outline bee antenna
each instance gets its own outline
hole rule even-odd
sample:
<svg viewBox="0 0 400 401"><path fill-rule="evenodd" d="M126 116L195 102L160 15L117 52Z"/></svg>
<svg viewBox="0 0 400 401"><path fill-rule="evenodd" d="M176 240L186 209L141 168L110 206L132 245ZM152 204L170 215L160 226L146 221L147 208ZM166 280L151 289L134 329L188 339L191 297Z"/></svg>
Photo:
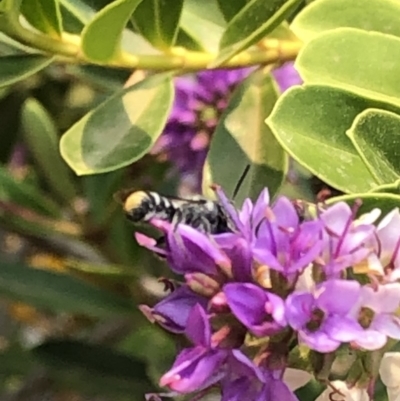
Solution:
<svg viewBox="0 0 400 401"><path fill-rule="evenodd" d="M247 164L237 183L233 192L233 194L232 199L234 200L238 193L248 173L250 168L250 164Z"/></svg>

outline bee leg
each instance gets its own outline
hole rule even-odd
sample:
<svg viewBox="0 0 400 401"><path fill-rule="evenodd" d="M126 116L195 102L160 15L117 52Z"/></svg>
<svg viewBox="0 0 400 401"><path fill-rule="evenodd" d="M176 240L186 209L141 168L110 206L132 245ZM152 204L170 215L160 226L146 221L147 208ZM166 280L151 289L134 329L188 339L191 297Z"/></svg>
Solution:
<svg viewBox="0 0 400 401"><path fill-rule="evenodd" d="M178 225L178 224L182 222L183 214L181 210L177 209L172 219L171 223L173 227L173 231L176 232Z"/></svg>
<svg viewBox="0 0 400 401"><path fill-rule="evenodd" d="M166 245L166 241L165 236L163 236L159 237L156 241L156 246L159 247L164 247Z"/></svg>
<svg viewBox="0 0 400 401"><path fill-rule="evenodd" d="M211 223L206 219L202 219L199 225L198 226L198 231L208 234L212 232L212 230Z"/></svg>

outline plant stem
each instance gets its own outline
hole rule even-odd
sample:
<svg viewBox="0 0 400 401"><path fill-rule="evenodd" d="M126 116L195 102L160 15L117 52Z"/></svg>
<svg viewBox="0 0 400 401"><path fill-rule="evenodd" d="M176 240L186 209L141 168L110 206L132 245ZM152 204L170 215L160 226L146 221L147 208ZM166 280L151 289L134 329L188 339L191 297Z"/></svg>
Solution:
<svg viewBox="0 0 400 401"><path fill-rule="evenodd" d="M183 48L174 48L168 53L156 55L136 55L122 51L116 58L104 63L97 62L89 59L84 55L81 49L79 36L66 33L59 39L29 30L21 25L16 17L9 15L2 22L2 29L5 34L18 41L33 48L59 57L65 62L89 63L112 67L163 71L180 69L191 71L206 69L215 59L218 55L210 53L189 51ZM275 40L263 40L263 46L253 50L245 51L233 57L218 68L236 68L262 64L271 64L295 59L302 45L300 41L279 41Z"/></svg>

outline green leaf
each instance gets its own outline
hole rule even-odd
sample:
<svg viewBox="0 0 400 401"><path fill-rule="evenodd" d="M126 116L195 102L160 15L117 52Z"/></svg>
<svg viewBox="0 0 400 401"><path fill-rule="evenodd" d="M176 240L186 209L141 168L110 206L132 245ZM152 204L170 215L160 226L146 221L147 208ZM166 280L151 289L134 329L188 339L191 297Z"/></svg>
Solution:
<svg viewBox="0 0 400 401"><path fill-rule="evenodd" d="M173 87L170 75L162 74L147 79L116 94L98 107L86 115L65 133L61 139L61 153L63 157L73 170L79 175L91 174L103 172L112 171L130 164L145 155L153 145L163 130L173 98Z"/></svg>
<svg viewBox="0 0 400 401"><path fill-rule="evenodd" d="M95 317L107 317L114 316L118 314L129 315L136 313L136 307L131 301L108 292L92 285L76 279L70 276L32 268L18 264L13 264L0 262L0 294L11 299L28 303L36 307L59 312L80 313Z"/></svg>
<svg viewBox="0 0 400 401"><path fill-rule="evenodd" d="M82 33L82 49L86 56L93 61L106 63L119 55L121 44L122 33L131 15L142 0L116 0L105 7L95 15L94 19L85 27Z"/></svg>
<svg viewBox="0 0 400 401"><path fill-rule="evenodd" d="M104 397L115 400L142 400L144 394L152 389L152 385L147 376L147 364L138 358L121 353L103 345L90 344L74 340L50 340L31 351L38 361L48 367L48 375L60 386L70 391L72 389L89 395Z"/></svg>
<svg viewBox="0 0 400 401"><path fill-rule="evenodd" d="M18 134L20 129L20 115L23 99L20 92L15 90L11 87L6 87L1 89L0 90L0 119L1 123L0 128L0 163L4 164L9 163L12 154L20 139Z"/></svg>
<svg viewBox="0 0 400 401"><path fill-rule="evenodd" d="M350 141L346 134L356 116L364 110L372 107L385 108L395 110L392 106L359 97L354 94L338 89L322 86L306 86L290 88L278 101L271 115L267 121L277 139L285 150L297 161L326 183L344 192L366 192L377 186L377 182L370 173Z"/></svg>
<svg viewBox="0 0 400 401"><path fill-rule="evenodd" d="M62 17L64 28L66 31L71 33L80 34L85 25L89 23L93 18L95 14L95 11L81 0L58 0L60 4L60 9Z"/></svg>
<svg viewBox="0 0 400 401"><path fill-rule="evenodd" d="M5 377L11 379L12 376L22 376L27 375L31 372L34 367L34 363L33 358L30 357L29 353L20 346L12 343L11 347L5 347L0 353L0 378L2 379Z"/></svg>
<svg viewBox="0 0 400 401"><path fill-rule="evenodd" d="M69 203L76 195L76 189L69 170L59 153L58 138L55 125L50 116L41 104L34 99L30 98L25 103L22 110L22 124L26 140L30 150L37 164L41 169L43 175L51 189L57 194L59 198Z"/></svg>
<svg viewBox="0 0 400 401"><path fill-rule="evenodd" d="M225 20L229 22L234 16L240 12L249 1L250 0L218 0L218 4L221 11L224 16Z"/></svg>
<svg viewBox="0 0 400 401"><path fill-rule="evenodd" d="M220 16L219 10L215 1L205 0L201 2L197 0L185 0L180 22L181 29L195 42L205 51L214 52L218 51L219 42L222 36L225 26L225 22L222 15Z"/></svg>
<svg viewBox="0 0 400 401"><path fill-rule="evenodd" d="M0 57L0 87L7 86L23 80L48 66L53 60L53 58L33 54L31 55L17 55Z"/></svg>
<svg viewBox="0 0 400 401"><path fill-rule="evenodd" d="M228 195L232 197L235 188L246 167L251 166L245 178L238 193L237 200L239 205L247 196L255 200L263 188L268 186L272 197L276 193L283 181L287 168L288 163L286 154L274 137L269 128L264 122L265 118L269 115L278 97L277 88L267 70L258 70L248 77L235 91L230 102L217 127L211 143L204 170L203 191L209 194L211 184L216 183L222 186Z"/></svg>
<svg viewBox="0 0 400 401"><path fill-rule="evenodd" d="M65 264L66 268L79 273L83 273L87 275L97 276L105 278L110 281L112 280L117 281L123 282L126 284L135 279L140 279L140 273L135 269L120 265L102 264L97 264L78 259L66 259Z"/></svg>
<svg viewBox="0 0 400 401"><path fill-rule="evenodd" d="M205 50L200 43L187 32L181 28L180 28L178 32L178 33L175 45L178 47L183 47L188 50L195 51L203 51Z"/></svg>
<svg viewBox="0 0 400 401"><path fill-rule="evenodd" d="M131 19L138 30L154 47L166 50L170 48L175 42L179 28L179 23L183 6L183 0L144 0L136 9Z"/></svg>
<svg viewBox="0 0 400 401"><path fill-rule="evenodd" d="M290 30L289 24L285 21L283 21L280 25L275 28L269 35L268 33L268 38L273 38L281 40L293 41L297 41L298 39L291 29Z"/></svg>
<svg viewBox="0 0 400 401"><path fill-rule="evenodd" d="M343 27L348 27L361 29L367 31L374 31L388 34L400 37L400 26L399 22L400 8L400 3L396 0L354 0L350 1L344 0L318 0L310 4L301 12L297 16L291 24L291 28L294 32L302 41L307 42L325 31Z"/></svg>
<svg viewBox="0 0 400 401"><path fill-rule="evenodd" d="M117 91L122 89L124 85L131 75L133 73L126 69L121 69L105 67L97 65L66 65L65 68L67 73L69 73L76 77L78 77L88 83L89 83L103 92L112 94Z"/></svg>
<svg viewBox="0 0 400 401"><path fill-rule="evenodd" d="M21 10L22 13L31 25L40 31L50 35L50 36L61 37L62 29L62 24L60 8L58 0L23 0Z"/></svg>
<svg viewBox="0 0 400 401"><path fill-rule="evenodd" d="M165 331L154 325L145 324L139 327L123 340L119 347L123 351L143 360L148 363L148 372L150 377L157 383L159 379L167 370L169 370L176 356L176 339ZM160 352L162 352L162 358L160 358ZM153 346L157 343L157 347Z"/></svg>
<svg viewBox="0 0 400 401"><path fill-rule="evenodd" d="M0 3L0 11L3 13L7 14L11 14L18 15L18 13L20 9L22 0L2 0Z"/></svg>
<svg viewBox="0 0 400 401"><path fill-rule="evenodd" d="M374 190L369 192L393 193L392 194L400 195L400 179L397 179L396 181L389 184L387 184L381 185L373 189Z"/></svg>
<svg viewBox="0 0 400 401"><path fill-rule="evenodd" d="M95 14L94 10L81 0L59 0L60 4L70 13L78 20L84 25L88 24Z"/></svg>
<svg viewBox="0 0 400 401"><path fill-rule="evenodd" d="M88 212L91 223L98 226L104 226L112 213L117 209L117 203L113 200L113 196L124 184L123 178L125 177L125 172L121 169L109 173L86 176L81 179L82 186L84 195L90 206Z"/></svg>
<svg viewBox="0 0 400 401"><path fill-rule="evenodd" d="M395 182L400 176L400 149L398 145L400 142L400 115L382 110L374 109L367 109L356 117L351 128L346 132L366 165L379 184L389 184Z"/></svg>
<svg viewBox="0 0 400 401"><path fill-rule="evenodd" d="M389 193L375 193L360 193L354 194L335 197L328 199L325 204L329 205L343 201L347 203L351 206L353 206L355 202L361 199L362 203L360 208L358 211L358 215L364 214L369 212L375 208L381 209L382 213L381 218L395 208L400 208L400 195L393 194Z"/></svg>
<svg viewBox="0 0 400 401"><path fill-rule="evenodd" d="M326 389L326 386L319 381L313 378L306 384L306 385L297 389L296 389L295 393L296 397L300 400L316 400L321 393Z"/></svg>
<svg viewBox="0 0 400 401"><path fill-rule="evenodd" d="M212 65L214 67L222 64L240 52L255 44L280 24L301 0L251 0L229 23L221 39L220 46L220 52L216 59Z"/></svg>
<svg viewBox="0 0 400 401"><path fill-rule="evenodd" d="M16 180L5 167L0 167L0 200L3 201L9 202L16 205L22 206L25 208L33 210L45 216L54 217L59 217L61 213L60 209L57 204L43 194L36 188L33 185Z"/></svg>
<svg viewBox="0 0 400 401"><path fill-rule="evenodd" d="M400 105L400 82L398 78L400 74L400 67L398 63L400 56L400 38L374 32L367 32L350 28L338 28L338 29L324 33L311 41L304 47L296 61L296 66L305 83L326 84L352 91L362 96Z"/></svg>

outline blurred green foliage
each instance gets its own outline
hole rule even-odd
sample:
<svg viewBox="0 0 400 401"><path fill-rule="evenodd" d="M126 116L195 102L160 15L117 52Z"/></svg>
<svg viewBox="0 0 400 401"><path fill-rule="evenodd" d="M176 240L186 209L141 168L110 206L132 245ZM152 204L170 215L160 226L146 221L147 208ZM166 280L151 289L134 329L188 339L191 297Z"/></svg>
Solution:
<svg viewBox="0 0 400 401"><path fill-rule="evenodd" d="M343 193L344 197L329 200L364 198L364 207L392 208L400 205L398 141L399 121L397 55L400 51L399 26L400 4L389 0L352 1L338 0L301 1L297 0L91 0L0 0L0 237L2 253L0 263L0 392L16 400L44 399L46 393L58 400L84 400L87 395L95 400L142 401L144 393L157 390L157 379L169 367L180 340L149 324L136 308L139 303L154 304L163 295L163 287L156 278L170 274L163 263L142 250L133 239L133 228L126 222L119 204L113 200L113 194L122 188L151 189L174 195L179 178L169 175L169 164L148 154L164 128L173 104L173 78L178 75L217 66L230 68L260 65L237 89L215 132L205 167L204 192L216 181L232 193L241 170L250 164L250 172L237 198L255 197L263 186L269 186L272 194L285 193L311 200L317 191L308 180L311 173ZM306 85L291 89L280 98L270 73L271 68L297 57L296 65ZM289 154L296 162L297 185L291 185L286 178Z"/></svg>

